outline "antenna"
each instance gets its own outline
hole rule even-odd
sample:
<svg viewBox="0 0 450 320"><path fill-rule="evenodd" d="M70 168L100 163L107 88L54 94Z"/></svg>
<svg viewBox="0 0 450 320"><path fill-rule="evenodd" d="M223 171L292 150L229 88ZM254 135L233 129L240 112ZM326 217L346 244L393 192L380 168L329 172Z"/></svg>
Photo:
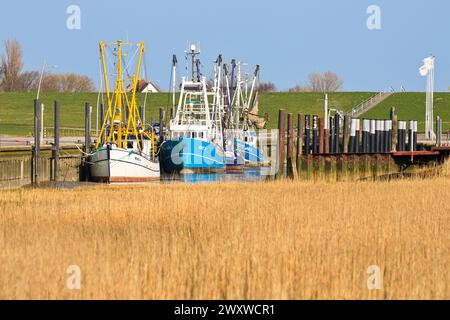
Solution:
<svg viewBox="0 0 450 320"><path fill-rule="evenodd" d="M200 79L199 66L200 62L198 58L195 58L200 54L200 50L199 50L197 45L191 43L188 48L189 49L185 50L186 57L190 56L191 58L191 72L192 80L194 83L196 78L195 75L197 72L197 79L199 83Z"/></svg>

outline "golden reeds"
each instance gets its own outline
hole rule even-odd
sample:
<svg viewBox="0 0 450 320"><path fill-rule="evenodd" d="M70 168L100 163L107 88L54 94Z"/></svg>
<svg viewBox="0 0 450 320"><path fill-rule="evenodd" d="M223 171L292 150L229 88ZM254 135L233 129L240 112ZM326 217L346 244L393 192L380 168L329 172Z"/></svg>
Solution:
<svg viewBox="0 0 450 320"><path fill-rule="evenodd" d="M282 182L185 185L181 184L109 186L82 188L73 190L27 189L0 192L0 299L118 299L336 299L423 299L450 298L450 179L446 177L425 180L403 180L391 182ZM81 271L81 290L69 290L65 284L69 276L66 272L69 265L78 265ZM367 286L369 265L378 265L382 272L382 289L370 291Z"/></svg>

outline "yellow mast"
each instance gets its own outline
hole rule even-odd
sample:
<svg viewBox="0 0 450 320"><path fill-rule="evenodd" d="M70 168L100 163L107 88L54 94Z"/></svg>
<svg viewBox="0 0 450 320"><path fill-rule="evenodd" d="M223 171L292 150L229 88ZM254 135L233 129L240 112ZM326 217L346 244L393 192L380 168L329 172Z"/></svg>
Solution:
<svg viewBox="0 0 450 320"><path fill-rule="evenodd" d="M122 62L123 51L122 49L123 45L130 45L120 40L110 46L117 46L117 51L116 55L117 59L117 78L114 91L113 100L110 95L106 60L105 55L105 47L108 45L103 42L99 43L102 66L104 77L107 102L107 109L103 123L97 140L96 149L102 144L110 142L115 144L119 147L126 148L129 135L132 136L138 141L137 146L140 151L141 145L140 141L144 136L152 140L152 144L154 144L154 135L149 135L136 125L138 123L142 126L142 120L139 113L136 100L136 94L142 60L143 55L145 51L145 45L142 41L137 44L139 52L136 67L135 73L132 78L132 83L131 100L128 99L128 96L124 89ZM126 125L122 122L123 118L123 113L128 110L129 116ZM108 121L109 123L109 133L107 134ZM124 101L126 104L124 107Z"/></svg>

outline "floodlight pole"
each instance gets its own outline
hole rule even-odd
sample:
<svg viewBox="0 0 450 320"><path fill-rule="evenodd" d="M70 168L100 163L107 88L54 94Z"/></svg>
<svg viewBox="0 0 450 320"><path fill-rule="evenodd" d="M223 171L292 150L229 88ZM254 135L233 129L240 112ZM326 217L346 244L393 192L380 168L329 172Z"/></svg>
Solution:
<svg viewBox="0 0 450 320"><path fill-rule="evenodd" d="M428 71L427 76L427 81L426 102L426 106L425 129L425 133L426 139L431 140L435 138L434 128L433 115L434 92L434 58L432 56L433 62Z"/></svg>

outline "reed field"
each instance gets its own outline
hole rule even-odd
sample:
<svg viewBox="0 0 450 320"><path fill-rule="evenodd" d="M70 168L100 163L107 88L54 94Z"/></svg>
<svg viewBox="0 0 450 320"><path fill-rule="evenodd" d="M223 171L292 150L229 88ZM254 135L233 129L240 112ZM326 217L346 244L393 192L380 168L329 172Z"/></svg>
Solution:
<svg viewBox="0 0 450 320"><path fill-rule="evenodd" d="M277 181L254 183L229 183L188 185L179 183L167 184L86 187L68 190L40 189L0 190L0 299L404 299L450 299L450 179L448 173L438 177L422 180L415 179L386 182L325 182ZM368 268L372 265L380 266L382 278L381 289L369 290L367 286ZM71 265L79 266L81 273L81 289L67 289L67 268Z"/></svg>

